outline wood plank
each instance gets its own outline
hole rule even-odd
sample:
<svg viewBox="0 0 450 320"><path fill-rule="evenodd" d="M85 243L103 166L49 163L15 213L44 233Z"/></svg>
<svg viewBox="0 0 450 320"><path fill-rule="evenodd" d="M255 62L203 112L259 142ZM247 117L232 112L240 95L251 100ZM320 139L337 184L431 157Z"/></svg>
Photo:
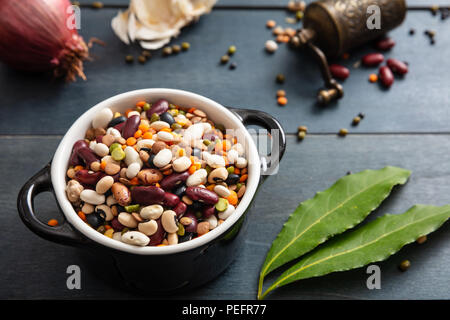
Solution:
<svg viewBox="0 0 450 320"><path fill-rule="evenodd" d="M416 203L442 205L450 203L450 185L448 181L450 170L450 135L350 135L345 138L339 138L334 135L310 135L300 144L293 135L288 138L288 147L278 175L270 177L261 188L255 199L253 208L249 214L250 222L246 232L245 245L229 269L217 279L198 289L170 298L201 299L254 299L256 294L257 274L271 243L287 218L300 202L314 196L315 192L326 189L337 179L348 171L357 172L368 168L377 169L389 165L400 166L412 170L410 181L405 185L396 189L377 211L371 214L369 221L385 213L401 213ZM16 209L16 197L22 184L49 161L61 137L16 137L4 137L0 140L4 154L0 159L2 174L0 181L0 205L4 214L0 215L0 225L5 226L0 247L3 264L9 266L0 273L0 298L32 299L71 298L143 298L117 287L117 281L105 282L97 277L85 256L75 249L51 243L41 239L28 230L19 219ZM450 299L450 281L446 267L450 262L450 236L448 223L430 236L424 245L411 244L384 262L378 264L381 269L381 290L367 290L366 285L367 276L365 268L302 281L277 290L268 297L274 299ZM36 202L37 213L44 220L59 216L52 196L42 196ZM82 290L66 290L66 268L73 264L79 265L82 271ZM411 269L402 274L396 267L404 259L409 259L412 264Z"/></svg>
<svg viewBox="0 0 450 320"><path fill-rule="evenodd" d="M450 31L450 24L423 12L410 12L404 25L391 34L398 44L386 57L394 57L408 61L410 65L410 72L404 80L399 79L389 91L367 82L368 74L377 70L363 68L355 69L351 67L363 54L373 49L367 48L359 50L343 63L351 68L352 76L344 82L345 96L339 103L324 108L315 105L315 93L322 85L319 70L310 56L303 52L293 52L283 45L273 56L264 52L264 42L273 37L264 25L267 19L272 18L285 25L284 20L287 15L284 11L245 11L223 10L215 11L184 31L174 43L191 42L191 49L186 53L164 59L158 52L146 65L135 64L127 65L123 58L130 53L139 54L139 49L128 47L120 42L110 29L109 22L116 13L116 9L91 10L86 8L82 12L81 32L86 39L95 36L107 42L107 47L96 47L91 51L97 60L84 64L88 80L69 84L54 83L38 76L19 73L1 64L0 81L3 93L0 99L0 105L5 116L0 118L0 134L63 134L75 119L91 106L113 95L135 89L150 87L163 87L184 89L205 95L225 105L260 109L275 115L289 132L294 133L299 124L306 124L312 132L336 132L342 127L349 127L352 118L360 112L367 113L367 118L353 131L358 132L431 132L448 131L448 103L450 99L448 70L450 66L450 61L442 52L450 51L450 39L444 35ZM231 44L237 45L238 50L231 60L237 62L238 68L232 71L217 62ZM280 107L276 104L275 91L281 88L287 90L288 106ZM423 33L425 29L437 30L437 43L432 47ZM284 85L275 84L275 76L279 73L285 74L286 81ZM407 33L412 26L418 31L412 38Z"/></svg>

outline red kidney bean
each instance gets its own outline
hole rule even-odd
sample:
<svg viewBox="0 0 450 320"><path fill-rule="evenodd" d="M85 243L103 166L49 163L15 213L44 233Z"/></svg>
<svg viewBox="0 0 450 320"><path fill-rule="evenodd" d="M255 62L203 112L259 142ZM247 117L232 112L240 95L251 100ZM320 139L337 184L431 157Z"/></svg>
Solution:
<svg viewBox="0 0 450 320"><path fill-rule="evenodd" d="M83 148L81 147L86 147L88 148L89 146L85 140L77 140L73 146L72 152L70 157L69 164L73 166L80 165L82 164L82 160L79 158L78 153L78 149Z"/></svg>
<svg viewBox="0 0 450 320"><path fill-rule="evenodd" d="M180 198L176 195L172 193L166 192L165 191L164 197L163 204L170 207L174 207L180 202Z"/></svg>
<svg viewBox="0 0 450 320"><path fill-rule="evenodd" d="M78 149L77 153L78 155L84 162L88 167L90 166L92 162L99 162L99 160L98 158L92 150L88 147L82 147Z"/></svg>
<svg viewBox="0 0 450 320"><path fill-rule="evenodd" d="M164 201L165 193L163 189L155 186L135 186L131 191L131 198L133 199L134 203L138 203L142 205L160 204Z"/></svg>
<svg viewBox="0 0 450 320"><path fill-rule="evenodd" d="M395 45L396 44L394 40L390 38L386 38L379 40L376 44L376 48L379 50L383 51L387 51L393 48Z"/></svg>
<svg viewBox="0 0 450 320"><path fill-rule="evenodd" d="M199 201L204 203L207 204L215 204L218 202L219 198L217 194L216 193L205 188L199 187L188 187L186 190L186 195L191 199L195 201Z"/></svg>
<svg viewBox="0 0 450 320"><path fill-rule="evenodd" d="M173 210L176 214L178 218L182 216L186 211L187 210L187 206L184 202L180 201L173 209Z"/></svg>
<svg viewBox="0 0 450 320"><path fill-rule="evenodd" d="M197 228L198 222L197 218L192 210L190 210L184 214L184 218L185 217L191 218L192 222L190 225L184 226L186 232L191 232L195 233L197 232Z"/></svg>
<svg viewBox="0 0 450 320"><path fill-rule="evenodd" d="M189 174L186 170L185 172L172 174L165 177L159 182L160 186L165 190L170 190L181 183L185 182L189 176Z"/></svg>
<svg viewBox="0 0 450 320"><path fill-rule="evenodd" d="M165 112L169 109L169 103L167 100L161 99L154 103L153 103L151 108L146 112L148 119L150 119L152 115L156 113L156 114L160 115Z"/></svg>
<svg viewBox="0 0 450 320"><path fill-rule="evenodd" d="M102 143L103 135L98 135L100 136L96 136L96 142L98 143Z"/></svg>
<svg viewBox="0 0 450 320"><path fill-rule="evenodd" d="M165 232L161 222L161 219L157 219L159 220L156 220L158 228L157 229L156 233L151 236L150 237L150 241L148 245L150 246L154 246L160 244L163 240L165 236Z"/></svg>
<svg viewBox="0 0 450 320"><path fill-rule="evenodd" d="M122 137L126 139L133 136L138 129L140 122L140 118L138 115L134 115L127 119L122 129Z"/></svg>
<svg viewBox="0 0 450 320"><path fill-rule="evenodd" d="M215 206L213 205L209 205L211 206L205 206L203 209L203 218L207 219L208 218L215 214Z"/></svg>
<svg viewBox="0 0 450 320"><path fill-rule="evenodd" d="M125 120L124 122L122 122L114 126L113 128L119 131L120 132L121 132L126 122Z"/></svg>
<svg viewBox="0 0 450 320"><path fill-rule="evenodd" d="M89 170L83 169L82 170L78 170L75 174L75 180L76 180L83 184L90 185L96 185L96 184L101 178L105 176L105 175L102 171L94 172L90 173Z"/></svg>
<svg viewBox="0 0 450 320"><path fill-rule="evenodd" d="M371 67L376 66L377 66L383 62L384 61L384 57L382 54L378 53L371 53L364 56L361 61L363 65Z"/></svg>
<svg viewBox="0 0 450 320"><path fill-rule="evenodd" d="M110 221L111 225L114 230L114 231L119 232L121 231L126 227L124 226L119 222L117 217L115 217Z"/></svg>
<svg viewBox="0 0 450 320"><path fill-rule="evenodd" d="M408 73L408 67L405 63L401 61L396 59L391 58L387 60L387 64L391 71L397 74L402 75Z"/></svg>
<svg viewBox="0 0 450 320"><path fill-rule="evenodd" d="M381 82L384 86L388 88L393 84L394 80L394 76L391 70L388 66L383 66L379 68L379 78Z"/></svg>
<svg viewBox="0 0 450 320"><path fill-rule="evenodd" d="M349 69L343 66L336 64L332 64L329 66L332 76L335 78L343 80L347 78L350 74L350 73Z"/></svg>

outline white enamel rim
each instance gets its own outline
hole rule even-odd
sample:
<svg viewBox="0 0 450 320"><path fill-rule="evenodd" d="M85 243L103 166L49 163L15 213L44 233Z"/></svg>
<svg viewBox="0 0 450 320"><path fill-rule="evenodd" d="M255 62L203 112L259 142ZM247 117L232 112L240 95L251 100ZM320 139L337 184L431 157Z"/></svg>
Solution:
<svg viewBox="0 0 450 320"><path fill-rule="evenodd" d="M197 94L177 89L156 88L131 91L117 95L103 101L88 110L79 118L73 124L64 136L57 149L53 158L51 168L51 178L57 200L68 222L85 236L93 241L108 247L133 254L146 255L160 255L171 254L190 250L206 244L220 236L236 223L248 207L256 191L260 177L260 161L255 143L241 121L230 111L215 101ZM176 245L157 247L139 247L127 244L107 237L90 227L79 218L66 196L65 190L66 182L65 178L70 155L74 142L84 138L85 131L90 127L94 115L101 109L108 107L115 111L124 111L140 100L155 101L162 98L166 99L170 102L184 106L196 107L206 112L209 118L216 122L223 123L227 129L240 129L243 134L247 148L248 170L248 178L246 186L246 191L234 213L219 226L202 236Z"/></svg>

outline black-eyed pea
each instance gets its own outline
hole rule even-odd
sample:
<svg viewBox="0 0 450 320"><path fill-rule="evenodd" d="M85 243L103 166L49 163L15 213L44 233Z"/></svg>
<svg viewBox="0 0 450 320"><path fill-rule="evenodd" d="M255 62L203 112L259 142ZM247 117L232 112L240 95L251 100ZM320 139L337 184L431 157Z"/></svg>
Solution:
<svg viewBox="0 0 450 320"><path fill-rule="evenodd" d="M145 219L152 220L156 220L160 218L164 211L163 207L161 205L155 204L153 205L151 205L143 207L140 211L140 216Z"/></svg>
<svg viewBox="0 0 450 320"><path fill-rule="evenodd" d="M167 236L168 245L173 245L178 244L178 236L176 232L174 233L169 233Z"/></svg>
<svg viewBox="0 0 450 320"><path fill-rule="evenodd" d="M128 244L139 246L145 246L150 242L150 238L148 237L144 234L138 231L128 231L121 236L121 241Z"/></svg>
<svg viewBox="0 0 450 320"><path fill-rule="evenodd" d="M118 215L118 219L121 224L129 228L136 228L138 225L138 223L134 217L130 214L126 212L122 212Z"/></svg>
<svg viewBox="0 0 450 320"><path fill-rule="evenodd" d="M176 213L172 210L167 210L165 211L164 211L161 217L161 222L163 227L166 232L171 233L175 233L178 231L178 227L176 217Z"/></svg>
<svg viewBox="0 0 450 320"><path fill-rule="evenodd" d="M210 223L207 221L203 221L199 223L198 223L197 227L197 231L198 235L202 235L208 233L210 229Z"/></svg>
<svg viewBox="0 0 450 320"><path fill-rule="evenodd" d="M81 211L86 214L90 214L94 212L95 207L93 205L86 203L82 206Z"/></svg>
<svg viewBox="0 0 450 320"><path fill-rule="evenodd" d="M221 182L226 180L228 176L228 172L226 168L224 167L219 167L221 168L217 168L211 171L208 177L208 182L210 183L214 183Z"/></svg>
<svg viewBox="0 0 450 320"><path fill-rule="evenodd" d="M138 230L148 236L151 236L157 232L158 226L157 222L154 220L149 220L151 221L139 223L138 228Z"/></svg>
<svg viewBox="0 0 450 320"><path fill-rule="evenodd" d="M99 180L96 185L96 192L99 194L104 194L111 188L114 183L114 178L111 176L105 176Z"/></svg>
<svg viewBox="0 0 450 320"><path fill-rule="evenodd" d="M111 221L114 217L110 207L106 205L99 205L95 207L95 212L101 216L106 221Z"/></svg>

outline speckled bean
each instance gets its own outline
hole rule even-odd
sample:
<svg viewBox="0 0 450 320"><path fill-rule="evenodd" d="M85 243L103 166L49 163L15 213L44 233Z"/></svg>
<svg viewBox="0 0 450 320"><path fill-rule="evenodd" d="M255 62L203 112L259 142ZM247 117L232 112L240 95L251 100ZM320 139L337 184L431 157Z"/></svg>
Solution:
<svg viewBox="0 0 450 320"><path fill-rule="evenodd" d="M142 169L137 175L138 179L144 184L149 185L156 183L162 180L164 176L163 175L159 170L155 169Z"/></svg>
<svg viewBox="0 0 450 320"><path fill-rule="evenodd" d="M129 205L131 202L131 197L129 189L123 184L119 182L115 182L112 186L111 190L112 190L113 195L119 205L124 206Z"/></svg>

